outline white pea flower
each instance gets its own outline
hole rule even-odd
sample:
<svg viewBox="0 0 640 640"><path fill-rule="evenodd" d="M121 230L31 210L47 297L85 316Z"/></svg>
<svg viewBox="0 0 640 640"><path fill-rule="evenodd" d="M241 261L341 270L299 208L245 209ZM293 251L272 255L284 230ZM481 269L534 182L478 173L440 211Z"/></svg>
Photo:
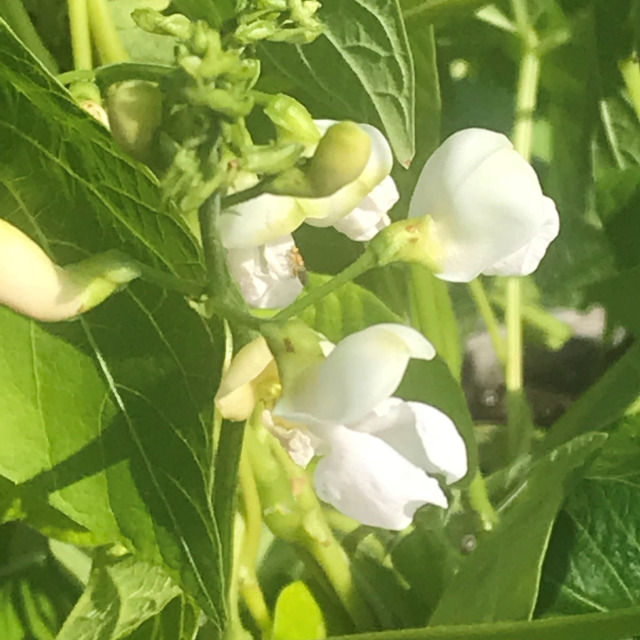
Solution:
<svg viewBox="0 0 640 640"><path fill-rule="evenodd" d="M116 253L106 253L64 268L55 264L37 244L17 228L0 218L0 305L5 305L22 314L43 322L53 322L70 319L94 307L123 285L139 276L139 269L135 264Z"/></svg>
<svg viewBox="0 0 640 640"><path fill-rule="evenodd" d="M317 226L334 226L354 240L363 241L371 239L378 231L389 224L387 212L399 198L393 180L389 176L393 160L390 146L380 131L370 125L359 124L370 138L371 150L366 166L357 178L328 197L310 198L264 194L223 211L220 217L222 242L228 252L232 274L243 274L241 279L236 277L244 297L250 305L265 308L286 306L295 299L301 288L291 282L297 276L295 266L288 271L282 269L282 256L273 260L274 252L269 246L283 247L292 232L305 222ZM255 291L263 289L265 281L278 288L278 293L256 295ZM335 121L319 120L314 122L323 135ZM266 253L268 257L260 262L255 257ZM259 264L259 272L251 270ZM283 284L275 285L280 280L288 281Z"/></svg>
<svg viewBox="0 0 640 640"><path fill-rule="evenodd" d="M315 470L315 485L319 497L347 515L365 524L396 530L402 529L410 524L417 509L425 503L446 508L447 498L437 479L427 474L440 474L447 484L461 479L467 472L467 457L464 443L451 420L439 410L421 403L407 402L391 396L400 383L410 358L431 359L435 354L432 345L417 331L400 325L382 324L355 333L341 341L325 359L302 372L293 389L285 388L272 413L276 422L305 427L321 444L315 449L322 457Z"/></svg>
<svg viewBox="0 0 640 640"><path fill-rule="evenodd" d="M543 194L535 172L504 135L484 129L466 129L453 134L430 157L422 171L412 197L409 212L410 217L430 216L433 221L433 238L442 253L438 260L440 269L436 275L443 280L467 283L479 275L528 275L536 269L548 246L559 232L559 218L554 202Z"/></svg>

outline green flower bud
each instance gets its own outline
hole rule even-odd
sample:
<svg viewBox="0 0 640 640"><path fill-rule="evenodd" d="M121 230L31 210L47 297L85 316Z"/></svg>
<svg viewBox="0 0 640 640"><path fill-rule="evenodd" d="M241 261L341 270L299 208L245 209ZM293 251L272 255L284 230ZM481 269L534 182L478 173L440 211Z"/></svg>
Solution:
<svg viewBox="0 0 640 640"><path fill-rule="evenodd" d="M383 266L395 262L407 262L420 263L437 273L440 269L444 255L443 246L436 236L433 220L429 215L417 218L413 218L397 221L379 232L371 241L366 251L375 254L377 266Z"/></svg>
<svg viewBox="0 0 640 640"><path fill-rule="evenodd" d="M246 153L243 159L242 168L252 173L272 175L289 169L300 157L303 151L302 145L298 144L289 144L281 146L276 146L268 145L251 147Z"/></svg>
<svg viewBox="0 0 640 640"><path fill-rule="evenodd" d="M277 94L270 99L264 108L264 113L275 125L280 142L299 142L306 145L317 145L321 137L317 127L308 111L300 102L285 94Z"/></svg>
<svg viewBox="0 0 640 640"><path fill-rule="evenodd" d="M107 106L112 133L117 142L133 157L142 161L147 159L151 143L154 135L161 122L162 110L161 100L162 95L157 85L144 81L133 80L112 85L109 89L107 99Z"/></svg>
<svg viewBox="0 0 640 640"><path fill-rule="evenodd" d="M307 173L311 185L315 192L323 196L330 195L342 187L354 181L363 171L369 159L372 147L371 139L367 133L355 123L348 121L343 121L331 126L323 136L313 156L310 161Z"/></svg>
<svg viewBox="0 0 640 640"><path fill-rule="evenodd" d="M208 87L204 86L198 86L186 90L187 97L193 104L205 105L227 117L234 118L238 118L247 116L253 108L254 103L252 97L238 91Z"/></svg>
<svg viewBox="0 0 640 640"><path fill-rule="evenodd" d="M138 27L148 32L163 35L170 35L182 40L188 40L192 34L193 26L190 20L185 16L181 14L174 14L166 16L157 11L147 8L140 8L133 11L131 15Z"/></svg>

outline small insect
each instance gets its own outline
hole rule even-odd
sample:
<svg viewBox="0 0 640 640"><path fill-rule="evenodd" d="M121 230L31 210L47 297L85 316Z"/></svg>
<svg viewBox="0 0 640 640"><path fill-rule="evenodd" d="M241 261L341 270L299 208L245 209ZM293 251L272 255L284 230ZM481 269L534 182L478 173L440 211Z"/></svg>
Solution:
<svg viewBox="0 0 640 640"><path fill-rule="evenodd" d="M291 271L292 277L298 278L302 284L306 286L308 282L308 278L304 260L297 246L294 245L290 251L289 258L291 265Z"/></svg>

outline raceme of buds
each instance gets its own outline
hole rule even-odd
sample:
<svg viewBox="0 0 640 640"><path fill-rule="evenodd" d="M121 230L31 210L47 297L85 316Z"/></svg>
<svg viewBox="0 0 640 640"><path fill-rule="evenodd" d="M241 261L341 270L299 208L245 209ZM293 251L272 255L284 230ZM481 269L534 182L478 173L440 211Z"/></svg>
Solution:
<svg viewBox="0 0 640 640"><path fill-rule="evenodd" d="M543 194L535 172L504 135L484 129L466 129L453 134L430 157L422 171L412 196L409 212L410 219L428 216L432 219L429 243L438 244L437 277L454 282L467 282L480 275L528 275L536 269L550 243L559 233L559 218L554 202Z"/></svg>
<svg viewBox="0 0 640 640"><path fill-rule="evenodd" d="M40 247L21 231L4 220L0 219L0 304L8 306L19 313L44 322L52 322L70 319L98 305L123 285L138 277L140 273L136 265L116 252L109 252L63 268L55 264Z"/></svg>

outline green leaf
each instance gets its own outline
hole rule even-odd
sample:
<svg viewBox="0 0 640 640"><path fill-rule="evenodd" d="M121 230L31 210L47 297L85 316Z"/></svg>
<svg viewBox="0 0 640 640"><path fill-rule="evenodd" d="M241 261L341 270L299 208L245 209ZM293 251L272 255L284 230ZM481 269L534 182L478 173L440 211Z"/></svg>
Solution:
<svg viewBox="0 0 640 640"><path fill-rule="evenodd" d="M592 452L602 445L605 438L602 434L589 434L576 439L554 451L536 465L512 501L500 515L500 520L495 530L478 538L477 548L462 563L459 570L445 591L430 621L430 625L469 624L510 620L528 620L532 616L537 596L542 565L553 523L564 498L564 485Z"/></svg>
<svg viewBox="0 0 640 640"><path fill-rule="evenodd" d="M141 260L193 279L201 279L203 275L197 243L180 220L161 205L161 194L156 180L142 165L138 165L120 150L107 131L74 103L68 94L19 42L4 22L0 20L0 146L11 161L0 164L0 211L2 216L23 229L63 263L108 249L120 249Z"/></svg>
<svg viewBox="0 0 640 640"><path fill-rule="evenodd" d="M212 324L214 335L183 300L140 283L112 299L77 322L42 327L5 309L0 309L0 332L13 338L0 349L0 430L2 441L11 446L0 449L0 472L12 481L22 483L20 490L30 496L49 500L51 505L104 540L119 541L138 551L141 559L162 564L189 594L193 595L216 624L224 621L224 592L219 542L211 504L211 408L219 377L221 353L213 348L214 341L222 343L221 327Z"/></svg>
<svg viewBox="0 0 640 640"><path fill-rule="evenodd" d="M326 632L322 612L305 583L301 581L297 581L290 584L281 591L276 602L274 614L273 640L305 640L312 638L320 640L326 638Z"/></svg>
<svg viewBox="0 0 640 640"><path fill-rule="evenodd" d="M199 609L183 597L177 597L172 600L159 614L149 619L129 635L126 636L126 640L194 640L200 626Z"/></svg>
<svg viewBox="0 0 640 640"><path fill-rule="evenodd" d="M116 559L103 554L94 564L87 587L62 627L56 640L76 640L80 638L90 638L94 640L116 640L125 636L149 618L161 611L170 600L179 595L180 591L176 584L158 567L131 556Z"/></svg>
<svg viewBox="0 0 640 640"><path fill-rule="evenodd" d="M348 283L329 295L324 297L320 302L305 309L300 316L309 326L326 336L331 341L336 343L346 336L376 323L401 322L400 318L387 308L373 293L353 283ZM309 290L320 286L330 279L330 276L308 273L308 284Z"/></svg>
<svg viewBox="0 0 640 640"><path fill-rule="evenodd" d="M366 122L383 127L399 162L408 167L415 153L414 96L414 72L412 58L397 0L327 0L318 15L326 25L326 31L310 44L294 47L283 44L270 44L260 47L261 55L276 76L288 83L286 90L301 100L315 116Z"/></svg>
<svg viewBox="0 0 640 640"><path fill-rule="evenodd" d="M235 9L233 0L172 0L170 8L171 12L178 12L186 15L193 20L204 20L210 25L215 28L220 28L225 21L231 18L235 15Z"/></svg>
<svg viewBox="0 0 640 640"><path fill-rule="evenodd" d="M640 481L638 462L640 458L640 417L634 416L623 421L591 465L584 478L573 490L554 528L548 556L545 562L541 600L538 606L540 613L566 614L613 610L638 604L640 600L640 575L637 569L637 559L640 552L640 506L637 497Z"/></svg>

